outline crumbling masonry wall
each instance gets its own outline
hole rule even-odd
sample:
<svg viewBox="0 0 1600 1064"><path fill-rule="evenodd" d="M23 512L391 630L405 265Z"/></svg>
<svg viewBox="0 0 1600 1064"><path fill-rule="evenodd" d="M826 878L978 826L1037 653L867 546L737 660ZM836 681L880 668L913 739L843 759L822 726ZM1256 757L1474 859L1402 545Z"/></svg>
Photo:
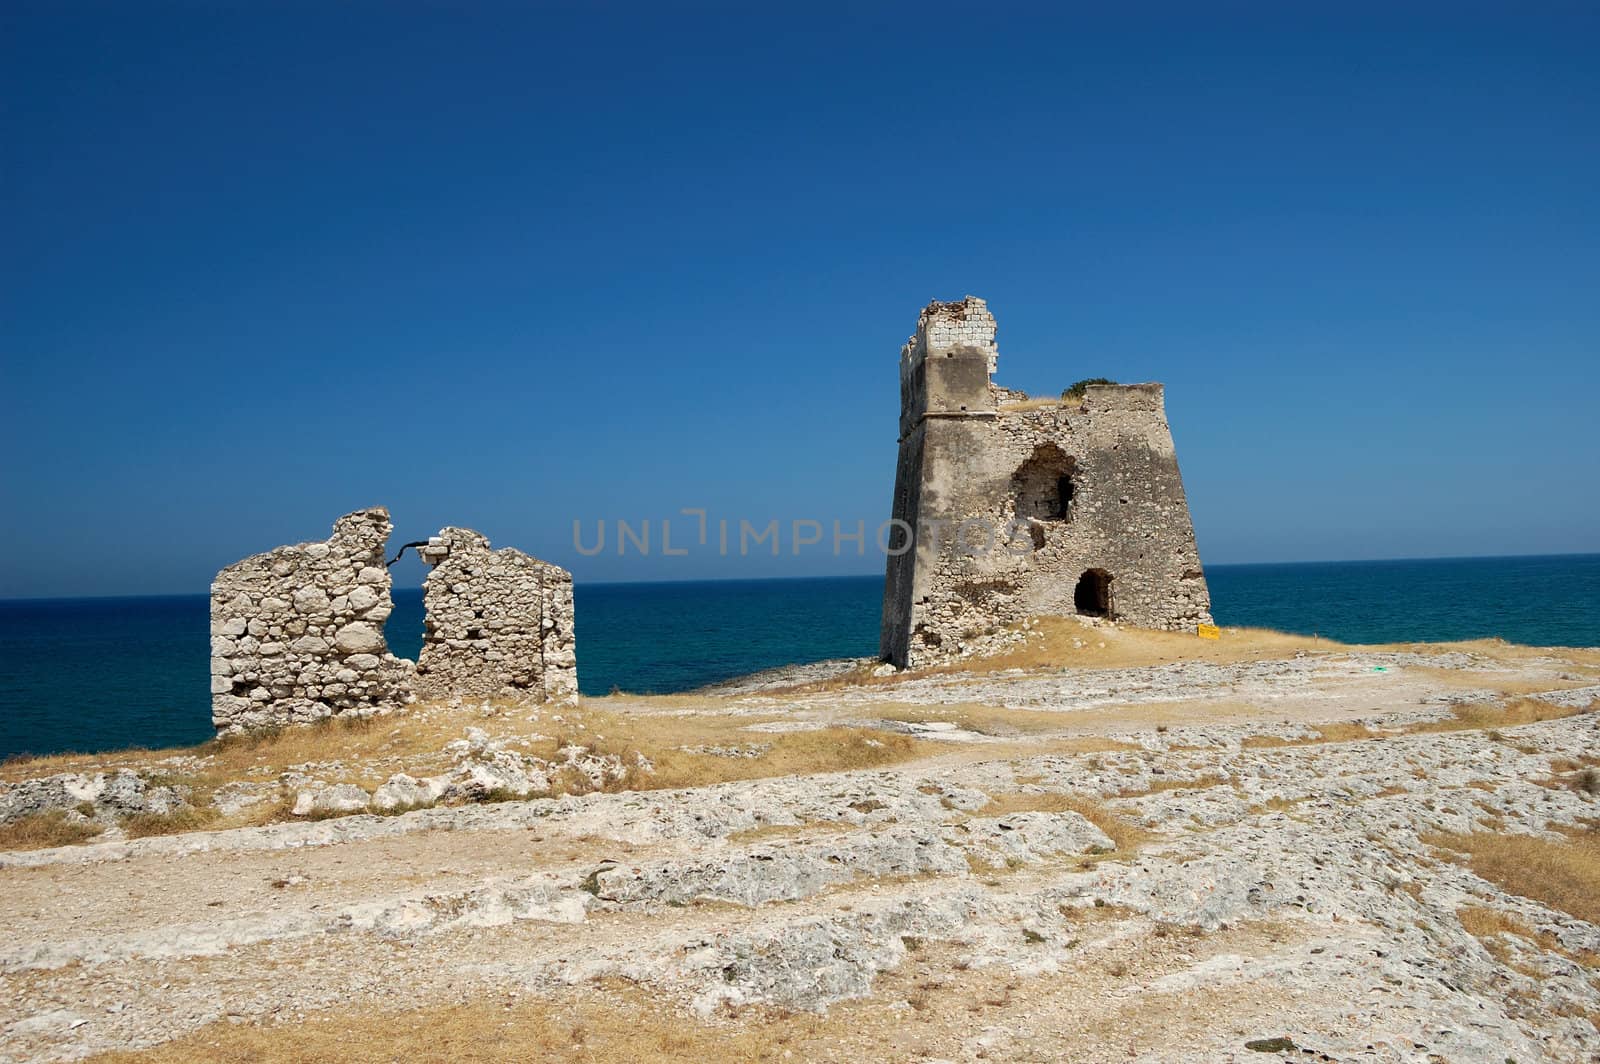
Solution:
<svg viewBox="0 0 1600 1064"><path fill-rule="evenodd" d="M212 585L211 606L213 723L220 731L245 730L309 722L333 715L370 713L409 697L412 664L387 652L382 626L392 611L391 585L383 554L392 527L387 510L373 507L340 517L329 540L281 547L245 559L220 571Z"/></svg>
<svg viewBox="0 0 1600 1064"><path fill-rule="evenodd" d="M453 694L484 696L508 692L530 692L539 698L564 699L577 695L572 579L568 572L511 548L491 550L487 538L469 529L446 528L421 549L422 558L433 567L423 587L426 612L424 641L417 667L417 693L433 699Z"/></svg>
<svg viewBox="0 0 1600 1064"><path fill-rule="evenodd" d="M426 632L421 665L389 654L382 629L393 608L390 576L383 556L393 526L387 510L373 507L340 517L329 540L276 548L223 569L212 584L211 607L213 724L223 733L310 722L336 715L369 715L421 698L497 695L570 700L577 692L571 574L513 549L490 551L487 538L469 529L446 528L423 549L424 559L434 566L425 585Z"/></svg>
<svg viewBox="0 0 1600 1064"><path fill-rule="evenodd" d="M1034 400L990 381L997 364L996 323L983 300L970 297L958 303L930 303L901 353L901 421L893 516L917 532L912 548L888 560L880 642L881 657L903 668L945 660L969 650L988 633L1032 616L1100 613L1140 627L1175 630L1210 622L1209 599L1159 384L1089 386L1081 404Z"/></svg>

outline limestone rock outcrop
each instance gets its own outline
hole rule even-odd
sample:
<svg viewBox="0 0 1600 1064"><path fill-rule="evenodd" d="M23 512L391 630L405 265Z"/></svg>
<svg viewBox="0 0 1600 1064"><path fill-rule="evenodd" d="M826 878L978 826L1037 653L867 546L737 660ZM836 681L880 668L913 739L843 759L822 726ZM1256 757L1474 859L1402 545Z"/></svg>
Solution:
<svg viewBox="0 0 1600 1064"><path fill-rule="evenodd" d="M154 783L132 770L119 770L89 774L65 773L13 783L0 783L0 825L52 812L62 812L108 823L130 815L175 813L189 806L190 788Z"/></svg>

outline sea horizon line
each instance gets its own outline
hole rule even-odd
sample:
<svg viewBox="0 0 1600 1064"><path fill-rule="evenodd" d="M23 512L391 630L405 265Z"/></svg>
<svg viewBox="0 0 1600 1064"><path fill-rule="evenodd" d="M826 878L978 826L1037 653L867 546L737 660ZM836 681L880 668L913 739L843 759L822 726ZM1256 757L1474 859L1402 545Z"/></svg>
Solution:
<svg viewBox="0 0 1600 1064"><path fill-rule="evenodd" d="M1330 559L1308 559L1253 562L1219 562L1205 565L1205 570L1308 566L1322 566L1516 560L1600 558L1600 551L1571 552ZM617 588L683 585L793 583L851 579L882 579L882 573L836 573L799 576L759 576L703 577L684 579L574 580L576 586ZM0 596L0 606L32 603L205 598L210 588L198 591L133 593L120 594ZM422 591L420 583L413 587L396 587L395 591Z"/></svg>

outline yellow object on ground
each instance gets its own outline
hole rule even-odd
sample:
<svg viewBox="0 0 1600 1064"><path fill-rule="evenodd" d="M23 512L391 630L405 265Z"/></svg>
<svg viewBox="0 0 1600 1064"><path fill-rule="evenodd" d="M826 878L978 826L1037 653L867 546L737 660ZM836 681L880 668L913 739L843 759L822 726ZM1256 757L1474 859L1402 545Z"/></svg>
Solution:
<svg viewBox="0 0 1600 1064"><path fill-rule="evenodd" d="M1213 639L1220 639L1220 630L1218 626L1209 624L1201 624L1197 626L1197 634L1200 638Z"/></svg>

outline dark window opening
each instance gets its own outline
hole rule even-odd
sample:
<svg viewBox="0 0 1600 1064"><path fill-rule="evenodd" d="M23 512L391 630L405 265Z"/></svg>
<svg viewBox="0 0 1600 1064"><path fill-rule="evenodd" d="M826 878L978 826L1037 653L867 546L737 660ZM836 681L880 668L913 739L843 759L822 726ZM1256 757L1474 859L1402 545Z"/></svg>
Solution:
<svg viewBox="0 0 1600 1064"><path fill-rule="evenodd" d="M1077 614L1110 618L1112 614L1111 586L1112 576L1103 570L1091 569L1084 572L1077 583L1074 593L1074 604Z"/></svg>
<svg viewBox="0 0 1600 1064"><path fill-rule="evenodd" d="M1071 518L1071 506L1076 494L1076 462L1053 443L1039 445L1011 478L1016 517L1049 521L1065 521Z"/></svg>

